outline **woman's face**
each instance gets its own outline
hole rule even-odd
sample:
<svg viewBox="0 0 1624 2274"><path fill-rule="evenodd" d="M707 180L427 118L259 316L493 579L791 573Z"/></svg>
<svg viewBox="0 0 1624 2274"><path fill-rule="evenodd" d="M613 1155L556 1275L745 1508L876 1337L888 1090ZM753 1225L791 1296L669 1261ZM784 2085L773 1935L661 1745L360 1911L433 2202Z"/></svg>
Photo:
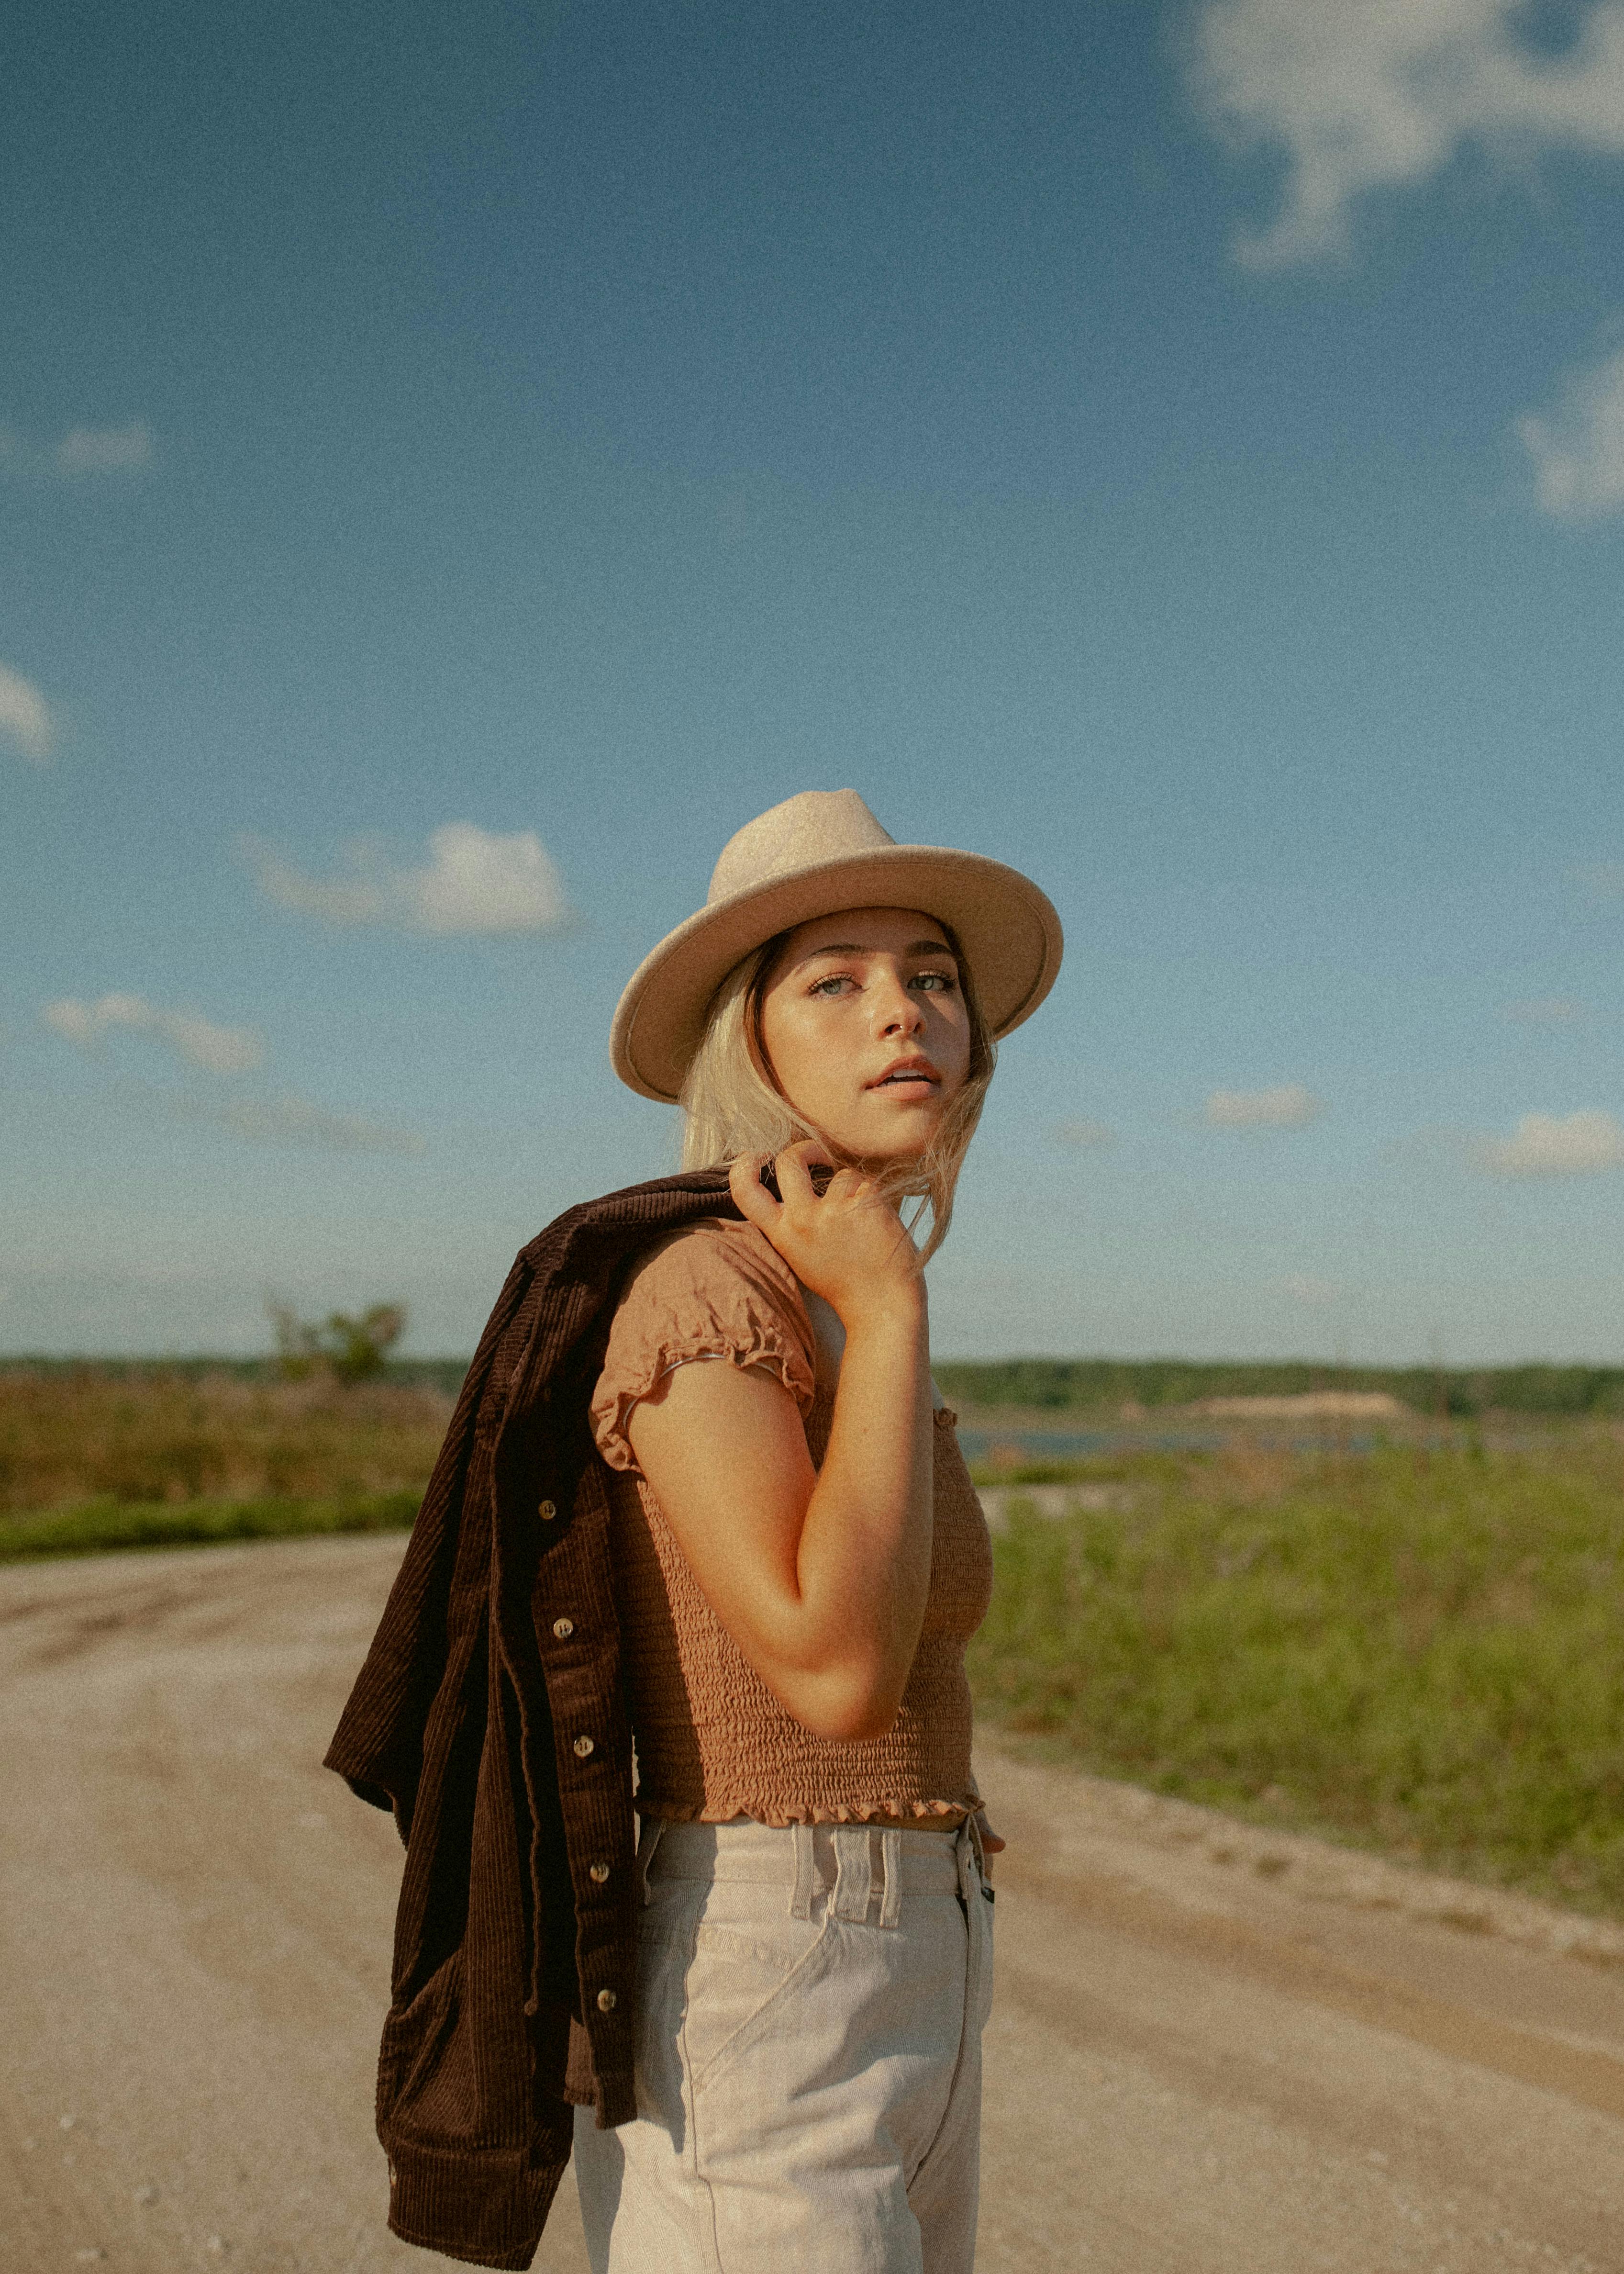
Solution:
<svg viewBox="0 0 1624 2274"><path fill-rule="evenodd" d="M779 1088L789 1102L844 1155L873 1165L919 1157L967 1077L971 1046L970 1027L957 962L940 924L919 911L870 907L803 923L790 934L772 967L762 1001L762 1039Z"/></svg>

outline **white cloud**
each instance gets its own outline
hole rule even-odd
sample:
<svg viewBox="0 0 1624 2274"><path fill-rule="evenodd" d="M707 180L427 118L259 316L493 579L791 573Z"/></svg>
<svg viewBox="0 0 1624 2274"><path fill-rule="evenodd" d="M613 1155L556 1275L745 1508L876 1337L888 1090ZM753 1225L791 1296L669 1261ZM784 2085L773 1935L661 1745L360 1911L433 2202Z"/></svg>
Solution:
<svg viewBox="0 0 1624 2274"><path fill-rule="evenodd" d="M1292 1300L1307 1307L1324 1307L1336 1301L1341 1292L1340 1285L1334 1282L1307 1275L1289 1275L1280 1283L1282 1291Z"/></svg>
<svg viewBox="0 0 1624 2274"><path fill-rule="evenodd" d="M79 426L70 429L58 443L55 455L57 471L69 475L135 471L151 463L154 439L146 423L138 419L120 427L97 428Z"/></svg>
<svg viewBox="0 0 1624 2274"><path fill-rule="evenodd" d="M1624 348L1602 361L1569 374L1550 414L1527 414L1517 422L1516 432L1533 461L1537 501L1543 511L1555 518L1573 521L1601 518L1624 512Z"/></svg>
<svg viewBox="0 0 1624 2274"><path fill-rule="evenodd" d="M251 1029L220 1026L195 1013L161 1010L136 994L108 993L94 1004L65 998L47 1005L41 1014L44 1022L56 1033L83 1049L96 1050L109 1029L121 1028L148 1034L191 1064L219 1075L250 1072L262 1062L264 1052L261 1038Z"/></svg>
<svg viewBox="0 0 1624 2274"><path fill-rule="evenodd" d="M1475 1164L1492 1174L1506 1177L1566 1176L1592 1173L1624 1166L1624 1128L1612 1114L1598 1111L1578 1111L1564 1118L1535 1112L1522 1115L1510 1139L1480 1139L1470 1148Z"/></svg>
<svg viewBox="0 0 1624 2274"><path fill-rule="evenodd" d="M260 840L245 837L240 843L265 896L278 906L336 923L388 925L429 935L511 934L563 930L575 921L556 866L534 831L500 835L465 823L450 823L430 832L427 862L414 868L394 867L376 843L365 840L350 847L348 873L330 879L306 876Z"/></svg>
<svg viewBox="0 0 1624 2274"><path fill-rule="evenodd" d="M1211 1093L1206 1101L1203 1117L1208 1126L1225 1128L1262 1127L1291 1128L1303 1126L1320 1118L1325 1110L1321 1102L1301 1084L1281 1085L1254 1092L1220 1090Z"/></svg>
<svg viewBox="0 0 1624 2274"><path fill-rule="evenodd" d="M1503 1006L1502 1015L1508 1020L1523 1026L1559 1028L1576 1023L1585 1017L1583 1006L1572 998L1551 997L1513 1002Z"/></svg>
<svg viewBox="0 0 1624 2274"><path fill-rule="evenodd" d="M55 738L55 725L49 708L40 690L19 674L0 664L0 733L9 737L26 757L41 764L49 760Z"/></svg>
<svg viewBox="0 0 1624 2274"><path fill-rule="evenodd" d="M1566 52L1542 56L1526 42L1522 0L1207 0L1194 21L1191 74L1193 94L1216 127L1238 146L1283 148L1288 162L1279 214L1267 228L1237 237L1239 257L1258 267L1282 266L1349 250L1351 206L1370 191L1417 186L1442 169L1464 145L1474 145L1500 162L1524 162L1546 149L1624 156L1624 0L1593 0Z"/></svg>
<svg viewBox="0 0 1624 2274"><path fill-rule="evenodd" d="M1589 897L1595 900L1610 900L1624 897L1624 862L1601 862L1579 864L1570 872L1574 880Z"/></svg>
<svg viewBox="0 0 1624 2274"><path fill-rule="evenodd" d="M427 1149L424 1139L416 1133L377 1124L356 1116L335 1113L297 1095L288 1095L272 1102L238 1098L224 1104L213 1105L189 1099L177 1104L184 1118L205 1120L249 1141L350 1152L420 1156Z"/></svg>
<svg viewBox="0 0 1624 2274"><path fill-rule="evenodd" d="M1054 1141L1069 1148L1079 1150L1110 1147L1116 1141L1116 1132L1103 1122L1086 1118L1067 1119L1053 1126L1049 1133Z"/></svg>

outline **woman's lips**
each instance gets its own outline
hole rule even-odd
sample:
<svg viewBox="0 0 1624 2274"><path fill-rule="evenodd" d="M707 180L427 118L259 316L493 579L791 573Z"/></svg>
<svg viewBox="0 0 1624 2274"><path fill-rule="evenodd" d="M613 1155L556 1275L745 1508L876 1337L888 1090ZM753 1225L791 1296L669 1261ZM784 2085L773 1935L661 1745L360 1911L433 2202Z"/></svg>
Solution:
<svg viewBox="0 0 1624 2274"><path fill-rule="evenodd" d="M868 1086L872 1090L883 1088L934 1089L941 1078L931 1069L917 1066L893 1069Z"/></svg>

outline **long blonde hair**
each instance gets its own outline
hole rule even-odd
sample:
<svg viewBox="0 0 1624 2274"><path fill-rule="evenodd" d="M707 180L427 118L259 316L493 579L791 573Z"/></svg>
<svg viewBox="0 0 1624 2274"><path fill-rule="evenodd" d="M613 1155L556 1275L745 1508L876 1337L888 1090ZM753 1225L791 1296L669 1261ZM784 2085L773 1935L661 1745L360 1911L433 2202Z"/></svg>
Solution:
<svg viewBox="0 0 1624 2274"><path fill-rule="evenodd" d="M793 1106L775 1082L762 1040L761 1007L773 966L788 932L776 936L733 968L712 1000L703 1036L691 1063L679 1099L684 1118L682 1169L721 1169L743 1154L772 1153L805 1138L829 1145L826 1136ZM921 1251L927 1259L941 1246L951 1223L957 1180L981 1111L996 1064L996 1045L957 938L945 925L942 929L957 961L970 1028L970 1055L966 1081L944 1113L926 1150L916 1161L894 1163L877 1177L881 1189L895 1201L918 1199L908 1228L916 1234L928 1209L931 1229ZM845 1156L829 1146L837 1163Z"/></svg>

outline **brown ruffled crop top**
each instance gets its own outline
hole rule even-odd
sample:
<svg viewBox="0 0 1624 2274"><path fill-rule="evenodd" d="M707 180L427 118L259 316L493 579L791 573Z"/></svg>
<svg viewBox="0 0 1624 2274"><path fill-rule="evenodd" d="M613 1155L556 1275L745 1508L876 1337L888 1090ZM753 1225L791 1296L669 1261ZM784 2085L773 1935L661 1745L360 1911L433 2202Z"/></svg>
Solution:
<svg viewBox="0 0 1624 2274"><path fill-rule="evenodd" d="M991 1597L991 1553L986 1525L945 1407L935 1414L934 1558L922 1635L896 1724L881 1738L847 1743L814 1736L775 1698L710 1607L635 1461L624 1428L631 1409L671 1367L714 1358L772 1371L798 1402L814 1464L821 1464L831 1422L838 1359L818 1344L804 1293L788 1266L755 1227L714 1220L690 1227L658 1245L638 1264L615 1313L591 1409L596 1442L612 1470L612 1547L643 1813L677 1820L723 1821L741 1815L778 1826L801 1821L955 1821L981 1804L971 1770L972 1709L963 1657Z"/></svg>

